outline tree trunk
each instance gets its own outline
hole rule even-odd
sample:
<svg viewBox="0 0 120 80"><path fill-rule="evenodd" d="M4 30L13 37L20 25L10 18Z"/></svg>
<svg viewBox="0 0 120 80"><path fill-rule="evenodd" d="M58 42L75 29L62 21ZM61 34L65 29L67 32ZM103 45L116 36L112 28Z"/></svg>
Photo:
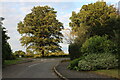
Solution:
<svg viewBox="0 0 120 80"><path fill-rule="evenodd" d="M44 50L42 50L42 57L44 57Z"/></svg>

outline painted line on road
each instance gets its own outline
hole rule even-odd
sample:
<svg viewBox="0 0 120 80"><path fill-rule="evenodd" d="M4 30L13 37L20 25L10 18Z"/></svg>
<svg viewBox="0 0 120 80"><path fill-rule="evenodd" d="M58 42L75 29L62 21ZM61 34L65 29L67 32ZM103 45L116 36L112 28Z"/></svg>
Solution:
<svg viewBox="0 0 120 80"><path fill-rule="evenodd" d="M29 67L29 68L39 64L41 63L36 63L38 64L33 64L27 67Z"/></svg>
<svg viewBox="0 0 120 80"><path fill-rule="evenodd" d="M39 64L41 63L35 63L37 64L33 64L27 67L29 67L29 68ZM45 60L47 59L43 60L41 60L43 63L48 61Z"/></svg>

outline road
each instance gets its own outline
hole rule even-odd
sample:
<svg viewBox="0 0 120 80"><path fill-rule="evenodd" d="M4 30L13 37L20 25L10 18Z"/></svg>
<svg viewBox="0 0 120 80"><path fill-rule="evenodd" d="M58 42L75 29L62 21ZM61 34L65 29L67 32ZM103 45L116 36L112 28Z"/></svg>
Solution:
<svg viewBox="0 0 120 80"><path fill-rule="evenodd" d="M60 60L64 59L66 58L53 58L49 59L36 59L32 62L19 64L15 65L9 66L3 69L3 76L2 74L3 78L58 78L58 76L54 73L53 68Z"/></svg>

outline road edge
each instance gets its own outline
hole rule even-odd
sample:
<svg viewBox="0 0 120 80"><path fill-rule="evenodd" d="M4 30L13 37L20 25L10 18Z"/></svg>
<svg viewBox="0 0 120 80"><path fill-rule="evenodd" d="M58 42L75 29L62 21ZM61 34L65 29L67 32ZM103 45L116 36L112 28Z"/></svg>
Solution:
<svg viewBox="0 0 120 80"><path fill-rule="evenodd" d="M60 78L64 80L69 80L69 79L62 75L56 68L58 65L59 67L59 64L64 60L62 60L56 64L53 68L54 71L56 75Z"/></svg>

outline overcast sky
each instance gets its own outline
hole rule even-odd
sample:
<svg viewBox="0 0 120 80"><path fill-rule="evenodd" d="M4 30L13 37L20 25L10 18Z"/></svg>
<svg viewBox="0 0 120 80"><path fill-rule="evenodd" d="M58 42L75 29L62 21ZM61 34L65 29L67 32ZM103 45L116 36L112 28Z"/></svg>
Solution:
<svg viewBox="0 0 120 80"><path fill-rule="evenodd" d="M19 21L22 21L26 14L30 13L32 8L35 6L42 6L47 5L54 8L57 12L57 19L64 24L64 28L69 28L69 22L70 22L69 18L71 15L72 11L74 11L78 12L82 6L83 5L95 2L98 0L76 0L76 3L75 0L39 0L41 1L37 0L25 0L27 1L19 0L1 0L0 3L0 17L4 17L5 18L4 23L4 28L5 26L8 31L8 35L10 36L9 42L13 51L13 52L17 50L21 50L25 51L25 47L21 46L19 39L21 38L21 36L17 31L17 23L19 23ZM64 52L67 53L68 53L68 44L65 42L64 42L59 45L61 45ZM107 4L114 4L116 6L119 0L103 0L107 2Z"/></svg>

